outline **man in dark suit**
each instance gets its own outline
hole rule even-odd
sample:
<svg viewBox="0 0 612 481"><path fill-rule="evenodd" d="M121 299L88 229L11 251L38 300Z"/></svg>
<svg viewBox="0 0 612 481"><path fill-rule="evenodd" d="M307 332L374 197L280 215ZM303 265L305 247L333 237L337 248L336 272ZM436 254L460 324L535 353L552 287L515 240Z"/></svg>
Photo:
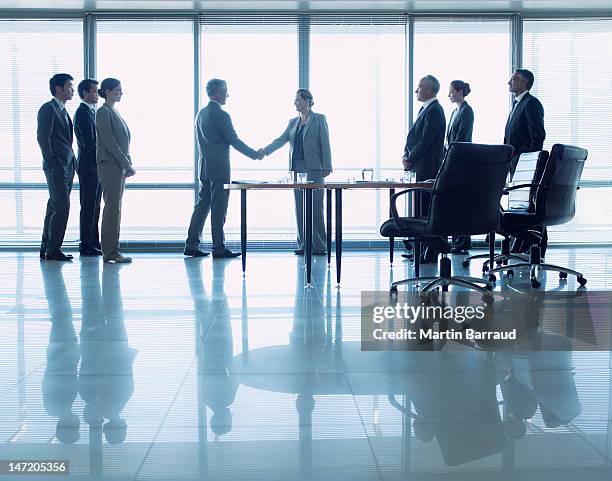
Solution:
<svg viewBox="0 0 612 481"><path fill-rule="evenodd" d="M85 79L78 84L77 91L82 101L75 113L74 120L74 128L77 139L78 149L78 171L80 190L80 238L79 251L82 256L97 256L102 255L100 248L99 228L98 227L100 214L101 188L97 173L96 154L95 107L98 101L98 95L97 91L98 81L91 79Z"/></svg>
<svg viewBox="0 0 612 481"><path fill-rule="evenodd" d="M435 178L443 160L444 154L444 142L446 123L443 109L437 100L436 96L440 89L440 83L433 75L427 75L420 80L416 90L417 100L423 103L413 127L409 130L402 160L405 171L415 171L417 182ZM427 216L430 200L430 195L425 193L417 199L415 210L417 216ZM422 262L435 262L438 254L434 248L426 248L422 256Z"/></svg>
<svg viewBox="0 0 612 481"><path fill-rule="evenodd" d="M529 92L534 82L533 73L525 69L515 69L508 83L510 92L514 94L513 106L507 121L505 129L504 143L514 146L514 153L511 165L511 173L514 174L520 155L527 152L533 152L542 150L546 134L544 127L544 110L540 101Z"/></svg>
<svg viewBox="0 0 612 481"><path fill-rule="evenodd" d="M544 110L540 101L530 93L535 78L531 71L524 69L515 69L508 83L510 92L514 94L513 106L508 118L505 129L504 143L514 146L514 153L511 165L511 175L514 174L520 155L527 152L533 152L542 150L546 134L544 127ZM512 249L513 253L528 252L529 246L525 243L516 239ZM547 235L546 228L542 228L541 254L544 255L547 245Z"/></svg>
<svg viewBox="0 0 612 481"><path fill-rule="evenodd" d="M201 162L200 180L202 184L198 201L195 205L191 219L184 254L193 257L203 257L209 254L199 249L203 227L207 216L211 211L211 226L213 249L213 258L232 258L241 255L225 248L223 229L226 217L229 197L229 191L224 189L223 185L230 182L230 146L252 159L263 158L263 152L254 150L239 139L233 127L229 114L222 109L228 97L226 81L218 79L210 79L205 87L210 101L196 116L196 132Z"/></svg>
<svg viewBox="0 0 612 481"><path fill-rule="evenodd" d="M61 250L67 224L70 206L70 197L77 160L72 149L73 135L73 125L64 104L73 97L74 90L72 81L73 77L68 74L61 73L53 76L49 82L53 99L42 105L38 112L37 119L37 138L43 157L43 167L49 192L49 196L44 223L40 255L41 259L66 261L72 259L72 255L66 255Z"/></svg>

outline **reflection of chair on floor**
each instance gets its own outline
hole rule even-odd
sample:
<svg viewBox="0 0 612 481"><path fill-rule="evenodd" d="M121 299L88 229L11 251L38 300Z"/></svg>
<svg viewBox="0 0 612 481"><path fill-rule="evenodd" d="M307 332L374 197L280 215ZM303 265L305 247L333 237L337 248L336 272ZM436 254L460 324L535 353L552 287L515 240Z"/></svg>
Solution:
<svg viewBox="0 0 612 481"><path fill-rule="evenodd" d="M398 197L407 193L422 189L408 189L392 195L391 208L393 218L385 222L380 229L381 235L385 237L406 237L415 240L415 262L420 254L420 244L433 245L443 253L440 263L440 275L436 277L414 278L393 282L391 288L391 293L396 293L399 285L414 283L427 283L420 292L425 293L440 286L446 291L448 285L457 285L485 293L493 288L491 283L479 278L451 276L450 260L447 256L451 249L445 239L454 235L473 235L493 233L498 223L500 199L510 166L512 147L507 145L484 145L468 143L452 143L431 191L431 201L427 217L400 217L397 210L396 203Z"/></svg>
<svg viewBox="0 0 612 481"><path fill-rule="evenodd" d="M499 272L508 271L508 275L513 275L514 270L526 268L530 269L530 278L532 287L537 288L541 283L537 278L540 270L559 272L560 279L566 279L568 273L576 276L579 284L584 287L587 281L580 272L567 268L541 262L541 245L544 227L564 224L570 221L575 214L576 193L588 152L584 149L567 145L555 144L552 149L540 183L536 185L534 210L529 209L503 212L500 224L506 234L511 235L530 245L530 261L500 267L490 270L490 275Z"/></svg>
<svg viewBox="0 0 612 481"><path fill-rule="evenodd" d="M569 423L581 413L581 406L573 375L571 344L568 339L556 334L537 333L532 345L533 351L509 354L505 354L500 359L506 358L506 368L502 375L500 386L507 407L516 418L523 420L532 418L539 405L544 423L548 428L555 428Z"/></svg>
<svg viewBox="0 0 612 481"><path fill-rule="evenodd" d="M449 466L455 466L503 452L508 445L498 406L495 373L484 356L473 353L457 352L446 360L452 360L452 366L435 366L435 374L429 371L410 374L410 397L417 413L406 413L414 418L414 435L423 442L428 442L436 438L445 463ZM400 408L394 403L395 408Z"/></svg>

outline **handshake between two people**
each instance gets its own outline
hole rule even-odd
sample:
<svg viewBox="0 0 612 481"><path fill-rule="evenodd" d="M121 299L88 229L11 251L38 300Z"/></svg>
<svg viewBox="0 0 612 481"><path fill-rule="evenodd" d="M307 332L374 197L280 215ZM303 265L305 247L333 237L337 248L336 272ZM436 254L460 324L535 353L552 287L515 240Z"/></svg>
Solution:
<svg viewBox="0 0 612 481"><path fill-rule="evenodd" d="M264 148L261 148L257 150L257 153L256 160L261 160L267 155L268 155Z"/></svg>

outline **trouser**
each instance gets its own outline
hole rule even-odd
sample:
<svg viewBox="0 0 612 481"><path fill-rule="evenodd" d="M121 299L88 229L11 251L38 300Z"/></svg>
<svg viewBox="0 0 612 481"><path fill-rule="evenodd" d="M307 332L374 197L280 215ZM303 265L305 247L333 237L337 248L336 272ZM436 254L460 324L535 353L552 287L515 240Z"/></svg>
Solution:
<svg viewBox="0 0 612 481"><path fill-rule="evenodd" d="M54 169L48 169L44 170L48 188L49 194L44 222L41 246L41 251L45 251L48 254L54 253L60 250L64 239L70 208L70 194L72 189L74 174L74 170L59 167Z"/></svg>
<svg viewBox="0 0 612 481"><path fill-rule="evenodd" d="M79 249L86 250L100 247L99 230L98 226L100 214L100 207L102 192L101 186L98 178L97 171L82 171L79 173L80 195L80 240Z"/></svg>
<svg viewBox="0 0 612 481"><path fill-rule="evenodd" d="M326 233L324 219L324 207L323 205L324 189L313 190L313 219L312 223L313 233L313 252L322 252L326 251ZM297 240L299 249L304 249L304 191L300 190L294 190L295 206L297 229ZM307 180L320 184L324 182L321 169L320 170L307 171ZM297 180L297 173L294 171L294 180Z"/></svg>
<svg viewBox="0 0 612 481"><path fill-rule="evenodd" d="M213 254L220 254L225 251L224 236L224 226L226 218L229 199L229 190L224 189L224 184L228 183L230 179L203 179L201 188L199 194L199 198L195 205L191 218L186 241L186 248L193 249L199 248L202 232L207 217L210 211L211 217L211 229L213 249Z"/></svg>
<svg viewBox="0 0 612 481"><path fill-rule="evenodd" d="M102 194L104 201L104 207L102 215L101 232L101 248L105 257L109 257L119 252L119 243L122 201L125 185L125 176L120 166L115 161L105 161L98 163L97 168L98 175L102 190Z"/></svg>

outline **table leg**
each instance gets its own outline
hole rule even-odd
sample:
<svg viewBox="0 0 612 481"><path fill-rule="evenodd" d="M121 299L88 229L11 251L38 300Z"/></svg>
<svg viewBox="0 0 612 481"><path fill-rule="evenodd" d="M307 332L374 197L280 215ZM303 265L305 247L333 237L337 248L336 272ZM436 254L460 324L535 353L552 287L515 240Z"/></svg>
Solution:
<svg viewBox="0 0 612 481"><path fill-rule="evenodd" d="M247 206L246 197L247 193L246 189L242 189L241 192L241 248L242 268L243 276L245 275L246 269L246 259L247 237Z"/></svg>
<svg viewBox="0 0 612 481"><path fill-rule="evenodd" d="M420 277L420 266L421 248L421 244L419 240L414 241L413 252L413 256L414 268L415 276L416 278Z"/></svg>
<svg viewBox="0 0 612 481"><path fill-rule="evenodd" d="M341 272L342 243L342 189L336 189L335 193L336 199L336 217L335 221L336 247L336 254L335 258L336 264L337 284L338 288L340 286Z"/></svg>
<svg viewBox="0 0 612 481"><path fill-rule="evenodd" d="M496 266L494 266L495 248L495 231L493 231L489 233L489 241L488 245L489 249L489 268L492 269Z"/></svg>
<svg viewBox="0 0 612 481"><path fill-rule="evenodd" d="M327 245L327 261L329 267L331 263L332 232L331 226L332 220L332 189L326 189L326 224L327 229L326 233Z"/></svg>
<svg viewBox="0 0 612 481"><path fill-rule="evenodd" d="M394 237L390 237L389 240L389 248L390 264L393 265L394 253ZM390 219L392 217L391 208L391 199L392 197L395 193L395 189L390 189L389 194L389 199L390 203L389 208L389 215Z"/></svg>
<svg viewBox="0 0 612 481"><path fill-rule="evenodd" d="M312 227L313 194L313 189L304 189L305 191L306 206L305 213L306 218L305 241L305 249L306 270L307 268L306 277L308 288L311 284L312 258L312 235L313 237Z"/></svg>

